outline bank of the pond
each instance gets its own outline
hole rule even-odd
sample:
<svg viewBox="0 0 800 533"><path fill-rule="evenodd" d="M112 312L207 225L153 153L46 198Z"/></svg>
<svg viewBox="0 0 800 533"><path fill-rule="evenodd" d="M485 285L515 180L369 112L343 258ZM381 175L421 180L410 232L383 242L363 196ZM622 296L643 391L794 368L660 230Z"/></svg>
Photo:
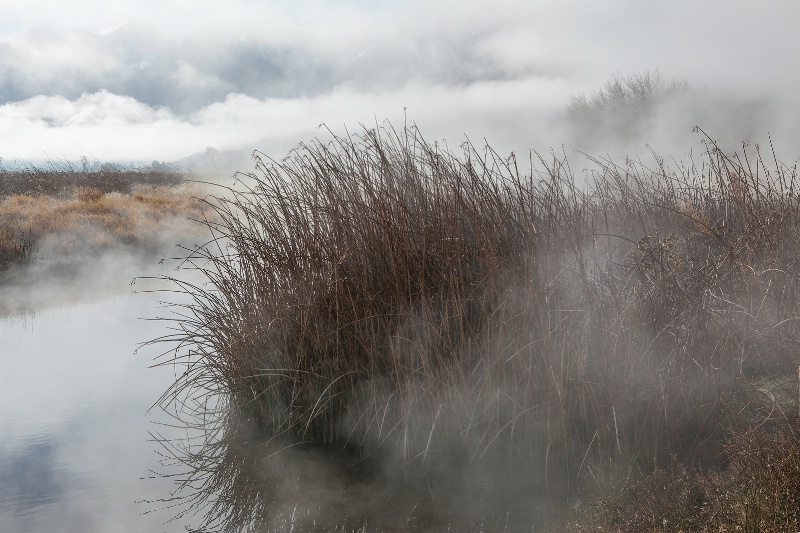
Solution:
<svg viewBox="0 0 800 533"><path fill-rule="evenodd" d="M688 468L684 465L675 464L642 479L620 479L616 487L608 487L607 492L596 494L565 529L565 533L622 533L691 531L712 533L734 531L777 533L797 531L800 526L800 442L797 435L797 418L793 416L784 425L766 430L743 431L730 437L724 445L725 468L708 471Z"/></svg>
<svg viewBox="0 0 800 533"><path fill-rule="evenodd" d="M147 186L134 186L132 194L111 193L106 195L95 189L75 189L67 197L55 197L40 195L14 195L0 198L0 255L3 268L30 263L35 259L57 263L68 258L91 254L116 247L135 246L146 250L162 246L165 234L174 235L182 231L187 233L192 227L189 218L202 218L201 202L195 199L189 187L154 188Z"/></svg>
<svg viewBox="0 0 800 533"><path fill-rule="evenodd" d="M200 226L191 220L203 220L204 212L200 186L183 182L183 176L177 173L115 172L80 173L76 171L50 172L0 172L0 284L8 288L26 283L34 285L52 283L56 278L62 284L93 272L105 272L115 254L120 264L117 269L124 268L123 262L137 263L137 258L176 255L178 242L189 248L200 235Z"/></svg>

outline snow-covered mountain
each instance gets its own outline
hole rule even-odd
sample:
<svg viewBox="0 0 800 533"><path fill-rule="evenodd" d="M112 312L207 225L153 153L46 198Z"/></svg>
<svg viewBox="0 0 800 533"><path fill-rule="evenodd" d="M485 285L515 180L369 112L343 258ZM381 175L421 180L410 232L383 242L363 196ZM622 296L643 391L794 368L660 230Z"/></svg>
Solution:
<svg viewBox="0 0 800 533"><path fill-rule="evenodd" d="M171 163L170 166L185 171L200 174L232 174L236 172L246 172L250 170L253 165L250 158L251 150L225 150L221 151L212 147L208 147L201 151L180 159Z"/></svg>

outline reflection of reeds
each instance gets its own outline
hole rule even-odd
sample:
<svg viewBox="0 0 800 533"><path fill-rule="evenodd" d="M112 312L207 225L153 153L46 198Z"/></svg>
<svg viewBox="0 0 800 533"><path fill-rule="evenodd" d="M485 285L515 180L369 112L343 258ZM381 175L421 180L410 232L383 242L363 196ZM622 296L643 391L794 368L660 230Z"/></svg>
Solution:
<svg viewBox="0 0 800 533"><path fill-rule="evenodd" d="M165 364L179 364L185 371L162 399L165 406L178 401L184 416L200 416L200 426L215 428L201 447L177 457L194 469L186 483L217 502L207 517L234 531L248 521L268 521L276 481L265 474L269 460L293 450L340 449L354 462L371 464L372 480L402 478L407 486L425 487L413 496L436 508L456 488L469 495L471 511L501 515L530 490L559 499L602 481L609 470L646 472L674 460L690 465L713 463L728 430L756 416L746 383L794 369L800 335L790 324L800 311L795 241L800 231L794 173L780 166L769 178L756 179L748 161L730 157L710 145L708 163L679 172L650 171L640 164L602 164L590 183L576 183L565 158L540 159L528 174L519 172L517 161L466 144L458 155L423 140L415 130L380 129L299 149L284 161L259 160L258 171L210 203L221 221L206 224L214 239L192 255L210 285L173 280L193 299L178 315L177 348ZM242 452L239 427L248 427L246 442L258 446L257 458ZM219 396L220 410L206 413L204 400ZM464 488L467 479L485 487ZM741 420L732 422L735 404Z"/></svg>

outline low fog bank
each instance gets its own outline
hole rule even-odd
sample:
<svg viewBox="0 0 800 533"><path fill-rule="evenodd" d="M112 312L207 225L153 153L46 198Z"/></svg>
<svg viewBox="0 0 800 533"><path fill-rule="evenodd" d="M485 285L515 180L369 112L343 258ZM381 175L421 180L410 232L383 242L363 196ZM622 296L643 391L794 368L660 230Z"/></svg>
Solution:
<svg viewBox="0 0 800 533"><path fill-rule="evenodd" d="M488 143L501 157L514 153L518 160L554 153L569 156L579 169L595 166L582 156L620 163L633 158L653 165L658 159L686 165L692 156L701 157L709 140L728 153L756 146L790 165L798 156L796 148L800 143L800 108L794 97L765 92L741 93L660 72L648 70L616 74L599 85L583 91L563 80L533 77L510 81L478 82L459 87L410 83L397 91L369 93L347 88L317 99L253 102L252 111L281 132L245 142L242 133L248 130L245 106L233 113L244 118L238 143L223 143L230 148L221 151L211 147L176 162L188 169L212 169L220 173L253 170L253 151L279 161L299 144L318 140L328 142L332 134L342 136L361 127L416 125L443 145L456 149L467 140L477 145ZM362 102L363 109L350 109L350 102ZM239 104L231 100L226 104L235 107ZM300 106L309 106L300 113ZM255 138L257 127L250 135Z"/></svg>
<svg viewBox="0 0 800 533"><path fill-rule="evenodd" d="M161 259L175 257L183 252L172 245L144 253L140 250L109 250L98 253L83 254L68 260L61 259L50 265L46 258L31 266L19 267L3 273L0 279L0 317L33 314L43 309L68 306L115 297L127 291L134 291L149 287L143 282L135 283L135 278L142 276L158 276L170 274L174 268L174 261L161 263ZM48 257L47 243L36 249L42 257Z"/></svg>
<svg viewBox="0 0 800 533"><path fill-rule="evenodd" d="M305 102L323 118L312 127L244 143L246 147L219 152L210 148L186 158L190 168L200 168L206 162L230 172L252 170L254 164L250 156L255 150L279 162L298 144L319 140L326 142L334 135L344 136L362 126L374 129L390 123L394 126L415 125L454 151L467 140L476 145L487 143L502 157L514 154L518 160L566 154L577 165L576 170L595 166L583 156L620 164L631 158L655 165L659 159L679 165L688 164L693 157L702 158L710 140L725 152L741 151L742 147L757 148L790 165L799 155L796 148L800 143L800 107L794 97L757 91L742 95L721 86L705 85L654 70L612 75L605 83L584 91L559 79L533 78L494 82L478 82L458 88L411 84L398 91L377 94L343 90L317 100ZM291 99L283 104L277 101L255 104L278 125L284 123L283 114L292 115L294 124L304 124L304 117L289 111L297 104ZM353 112L345 108L348 102L364 102L364 109ZM678 84L679 90L667 91L670 84ZM622 93L610 94L609 88L619 89ZM378 115L376 109L391 110Z"/></svg>
<svg viewBox="0 0 800 533"><path fill-rule="evenodd" d="M201 222L204 217L202 202L194 202L193 198L200 199L211 191L223 191L226 184L232 183L232 176L218 175L192 175L194 182L168 188L135 187L129 195L117 193L104 194L93 188L78 188L74 198L52 198L45 196L11 196L2 200L2 217L11 216L16 228L9 235L21 234L28 247L26 255L0 272L0 317L32 313L50 307L57 307L108 298L131 291L152 290L160 286L155 278L169 275L189 266L185 259L195 247L208 241L212 236ZM181 273L191 278L190 271Z"/></svg>

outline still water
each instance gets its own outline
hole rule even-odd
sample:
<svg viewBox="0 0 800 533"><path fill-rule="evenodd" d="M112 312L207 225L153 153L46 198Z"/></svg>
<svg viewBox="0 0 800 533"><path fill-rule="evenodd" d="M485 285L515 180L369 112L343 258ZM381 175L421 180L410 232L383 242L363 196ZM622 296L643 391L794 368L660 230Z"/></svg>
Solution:
<svg viewBox="0 0 800 533"><path fill-rule="evenodd" d="M172 438L180 437L181 430L162 425L168 420L158 408L149 409L175 378L170 367L149 368L160 348L138 346L168 332L166 323L142 319L170 314L159 307L160 294L126 292L94 302L41 310L30 316L0 318L0 529L3 533L37 531L88 532L139 531L185 532L192 518L168 522L175 512L152 500L168 497L175 483L152 472L163 472L150 431Z"/></svg>

